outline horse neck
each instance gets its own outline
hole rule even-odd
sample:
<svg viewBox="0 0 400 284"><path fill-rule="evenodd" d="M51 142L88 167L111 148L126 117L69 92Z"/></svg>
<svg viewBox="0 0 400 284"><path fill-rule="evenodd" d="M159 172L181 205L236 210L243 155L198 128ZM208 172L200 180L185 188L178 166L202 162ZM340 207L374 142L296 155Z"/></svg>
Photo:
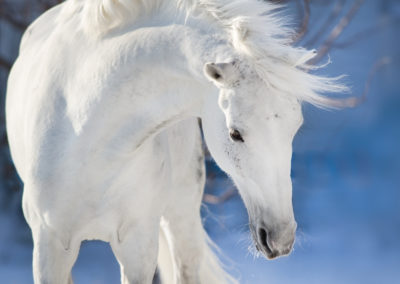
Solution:
<svg viewBox="0 0 400 284"><path fill-rule="evenodd" d="M193 116L200 117L204 112L204 108L210 96L216 97L218 90L214 84L209 81L206 77L203 70L205 63L219 61L223 62L231 59L232 50L226 42L217 36L210 34L205 34L198 30L187 26L174 26L171 37L164 42L159 43L158 46L163 46L162 53L155 57L164 59L160 62L156 62L154 66L160 63L156 68L163 81L168 81L169 89L175 90L174 93L160 88L160 93L156 95L166 98L173 104L163 106L167 109L171 106L180 109L183 116ZM171 42L170 38L174 38Z"/></svg>
<svg viewBox="0 0 400 284"><path fill-rule="evenodd" d="M134 133L129 137L119 137L117 141L128 141L127 147L136 149L149 138L175 123L190 117L201 117L209 97L212 96L217 97L218 90L212 83L208 81L203 73L204 64L211 61L222 60L229 56L230 51L226 43L217 37L206 35L200 31L187 26L174 25L174 26L154 28L144 32L142 36L146 42L135 40L129 42L136 42L127 50L128 58L125 62L136 62L130 67L131 79L126 80L128 86L122 86L124 90L134 90L139 93L135 99L135 104L132 104L134 114L125 123L128 129L125 133ZM124 70L128 66L122 66Z"/></svg>

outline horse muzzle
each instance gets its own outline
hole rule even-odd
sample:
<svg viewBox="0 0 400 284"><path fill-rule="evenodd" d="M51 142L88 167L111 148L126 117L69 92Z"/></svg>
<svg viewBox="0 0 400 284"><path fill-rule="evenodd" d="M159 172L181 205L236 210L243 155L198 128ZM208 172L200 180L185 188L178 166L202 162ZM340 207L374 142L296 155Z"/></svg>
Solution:
<svg viewBox="0 0 400 284"><path fill-rule="evenodd" d="M255 226L251 226L251 231L257 250L265 255L269 259L273 259L282 256L288 255L292 250L295 240L295 234L297 226L296 222L287 225L275 226L267 226L262 223Z"/></svg>

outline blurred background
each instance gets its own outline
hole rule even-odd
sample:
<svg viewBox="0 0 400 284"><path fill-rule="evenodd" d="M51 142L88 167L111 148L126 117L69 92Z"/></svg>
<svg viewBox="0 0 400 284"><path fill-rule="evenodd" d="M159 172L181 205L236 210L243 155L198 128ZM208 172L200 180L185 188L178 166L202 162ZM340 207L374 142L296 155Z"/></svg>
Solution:
<svg viewBox="0 0 400 284"><path fill-rule="evenodd" d="M221 249L221 256L228 270L243 283L372 283L398 283L400 276L400 82L400 0L292 0L283 2L287 5L284 11L293 18L293 24L298 32L294 39L297 45L318 49L317 63L327 63L329 53L332 64L317 72L331 76L346 74L346 83L352 87L352 93L357 99L346 101L352 107L337 111L323 111L307 105L303 107L305 122L295 139L292 167L294 208L298 226L297 240L293 253L288 257L270 261L255 257L249 250L250 240L246 210L234 186L208 156L207 161L207 182L202 211L205 226L211 237ZM23 218L21 210L22 185L15 172L9 153L5 128L4 102L8 72L17 55L21 34L36 17L60 1L42 0L0 0L0 283L32 283L31 259L32 245L30 231ZM76 283L119 283L119 269L108 245L101 242L88 242L83 244L80 255L73 272Z"/></svg>

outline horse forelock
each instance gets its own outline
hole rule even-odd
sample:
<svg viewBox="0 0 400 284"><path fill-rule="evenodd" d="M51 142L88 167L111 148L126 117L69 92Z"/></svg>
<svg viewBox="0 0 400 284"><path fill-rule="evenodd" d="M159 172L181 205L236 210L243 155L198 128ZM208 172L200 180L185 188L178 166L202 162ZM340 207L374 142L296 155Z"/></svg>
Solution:
<svg viewBox="0 0 400 284"><path fill-rule="evenodd" d="M305 101L320 107L337 107L335 100L324 97L321 93L338 92L347 92L348 88L337 82L339 78L329 78L311 74L310 70L318 68L307 63L316 55L314 50L307 50L293 45L292 40L295 31L289 26L290 22L287 16L283 15L282 6L265 1L253 0L89 0L69 0L74 5L80 5L84 17L83 21L84 29L93 34L103 34L112 29L131 23L140 18L152 15L161 17L167 13L179 14L186 19L192 16L197 19L202 19L207 25L214 24L225 32L235 50L244 55L252 62L258 74L268 85L288 94L297 97L299 101Z"/></svg>

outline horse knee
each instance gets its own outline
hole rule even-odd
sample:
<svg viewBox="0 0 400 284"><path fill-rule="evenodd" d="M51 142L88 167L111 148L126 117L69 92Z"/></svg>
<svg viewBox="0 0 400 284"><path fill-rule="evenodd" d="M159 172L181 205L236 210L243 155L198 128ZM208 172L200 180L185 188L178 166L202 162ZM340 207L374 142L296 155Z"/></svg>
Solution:
<svg viewBox="0 0 400 284"><path fill-rule="evenodd" d="M116 237L110 244L113 251L120 265L121 275L121 283L126 284L152 283L157 264L158 240L158 227L147 224L143 224L141 225L137 224L128 230L125 230L123 236Z"/></svg>
<svg viewBox="0 0 400 284"><path fill-rule="evenodd" d="M78 256L80 244L75 244L69 243L67 247L56 235L48 230L42 228L39 230L33 230L34 249L33 250L33 274L35 284L72 284L71 270Z"/></svg>

